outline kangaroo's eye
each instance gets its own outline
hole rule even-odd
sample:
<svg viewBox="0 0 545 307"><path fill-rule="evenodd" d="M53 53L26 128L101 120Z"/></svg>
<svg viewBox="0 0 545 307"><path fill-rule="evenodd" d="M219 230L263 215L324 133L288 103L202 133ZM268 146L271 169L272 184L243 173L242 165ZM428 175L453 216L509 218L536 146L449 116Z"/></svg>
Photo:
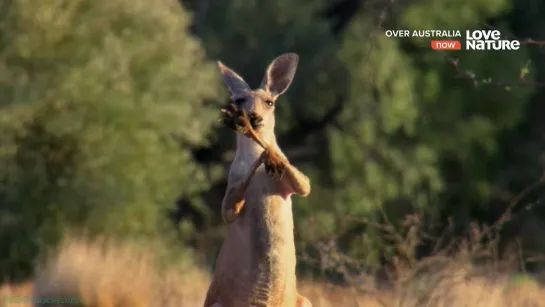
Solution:
<svg viewBox="0 0 545 307"><path fill-rule="evenodd" d="M272 101L268 100L264 102L266 103L266 104L270 106L273 106L274 104Z"/></svg>

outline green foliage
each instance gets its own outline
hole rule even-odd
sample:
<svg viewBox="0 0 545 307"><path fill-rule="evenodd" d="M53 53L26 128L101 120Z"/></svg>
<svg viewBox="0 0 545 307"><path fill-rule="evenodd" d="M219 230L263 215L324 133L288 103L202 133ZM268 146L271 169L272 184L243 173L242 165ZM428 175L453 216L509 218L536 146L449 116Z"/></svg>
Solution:
<svg viewBox="0 0 545 307"><path fill-rule="evenodd" d="M0 267L3 276L19 273L19 261L32 261L35 251L58 240L65 229L84 229L91 234L155 237L164 231L165 209L172 208L178 195L191 195L207 187L206 174L192 159L190 147L204 144L217 114L217 106L207 104L216 94L219 83L213 63L206 62L198 41L185 32L191 17L174 1L119 0L115 1L45 1L35 2L19 0L12 3L2 21L0 51L0 101L3 106L1 128L4 133L0 145L1 182L0 201L4 215L11 215L14 221L1 228L0 235L3 245Z"/></svg>
<svg viewBox="0 0 545 307"><path fill-rule="evenodd" d="M529 57L524 50L517 52L459 52L451 56L458 59L459 69L471 68L476 77L490 78L490 82L476 87L470 79L456 79L457 72L449 64L449 55L437 53L429 48L429 39L412 39L411 43L419 47L416 51L406 51L400 39L386 38L382 29L376 29L370 16L362 14L354 20L345 33L339 55L349 72L349 95L336 126L329 129L331 161L335 183L335 198L329 202L321 202L322 194L314 195L308 203L318 210L312 213L322 217L320 227L323 238L337 236L356 227L364 217L382 220L376 209L383 208L395 226L399 224L406 214L416 209L424 209L433 215L445 211L456 216L472 207L481 205L492 195L493 185L490 175L495 171L487 162L497 154L498 138L504 131L511 129L521 120L526 104L533 90L520 87L509 91L490 84L498 80L516 79ZM398 28L421 29L462 29L480 26L479 21L502 13L507 4L503 1L467 2L459 7L461 16L445 14L448 1L436 1L431 4L424 1L409 5L400 14ZM371 229L364 234L347 236L341 243L355 257L377 265L380 257L389 257L385 238L376 236ZM300 228L309 228L308 220L303 219ZM369 257L372 250L384 251ZM422 18L417 16L440 16L436 18Z"/></svg>
<svg viewBox="0 0 545 307"><path fill-rule="evenodd" d="M477 29L482 27L476 23L483 22L487 18L494 17L506 12L511 5L510 0L465 0L459 1L455 4L447 0L423 0L408 6L400 17L401 25L410 29L454 29L459 30L473 27L478 25Z"/></svg>

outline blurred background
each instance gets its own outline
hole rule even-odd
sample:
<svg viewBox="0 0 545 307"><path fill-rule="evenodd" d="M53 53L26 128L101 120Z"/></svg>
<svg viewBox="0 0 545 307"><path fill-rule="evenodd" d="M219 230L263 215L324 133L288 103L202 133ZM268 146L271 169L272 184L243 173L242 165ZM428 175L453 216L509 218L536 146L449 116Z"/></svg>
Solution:
<svg viewBox="0 0 545 307"><path fill-rule="evenodd" d="M181 266L197 266L211 272L226 228L219 215L228 169L235 152L234 134L216 122L229 97L215 64L218 59L242 75L253 88L258 86L270 61L283 52L297 52L301 59L292 87L278 100L276 130L280 145L292 163L311 177L312 193L308 198L292 197L300 276L335 283L353 283L365 274L383 279L434 255L455 256L461 249L474 254L476 261L515 259L510 269L540 276L540 254L545 252L544 170L545 162L545 31L545 2L538 0L422 0L180 0L39 0L0 0L0 277L4 283L32 279L37 263L48 249L57 247L66 236L105 237L134 242ZM498 29L506 39L521 39L522 45L518 51L433 51L430 47L431 38L386 38L386 29L444 30Z"/></svg>

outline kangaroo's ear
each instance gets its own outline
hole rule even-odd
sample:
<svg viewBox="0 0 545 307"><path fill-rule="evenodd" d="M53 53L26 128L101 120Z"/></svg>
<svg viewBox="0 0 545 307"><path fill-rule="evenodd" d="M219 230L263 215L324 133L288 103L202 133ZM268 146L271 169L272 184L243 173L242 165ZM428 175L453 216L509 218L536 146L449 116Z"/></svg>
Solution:
<svg viewBox="0 0 545 307"><path fill-rule="evenodd" d="M223 80L225 84L231 93L232 94L237 94L245 91L250 90L249 85L245 82L243 78L241 77L231 69L219 61L217 63L219 67Z"/></svg>
<svg viewBox="0 0 545 307"><path fill-rule="evenodd" d="M287 53L280 56L273 60L267 69L263 80L261 84L261 88L270 92L273 96L277 96L283 94L290 86L295 75L298 63L298 55L294 53Z"/></svg>

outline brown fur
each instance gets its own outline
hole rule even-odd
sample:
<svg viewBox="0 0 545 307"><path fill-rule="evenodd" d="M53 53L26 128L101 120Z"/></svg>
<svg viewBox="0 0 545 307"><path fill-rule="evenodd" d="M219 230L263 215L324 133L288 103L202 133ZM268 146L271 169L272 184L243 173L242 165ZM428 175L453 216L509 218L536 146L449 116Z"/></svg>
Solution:
<svg viewBox="0 0 545 307"><path fill-rule="evenodd" d="M232 70L220 63L219 66L226 85L231 92L235 105L225 111L225 123L237 132L237 149L235 158L230 169L226 194L222 203L222 216L229 225L227 235L220 252L212 282L208 291L204 306L225 307L250 306L275 307L312 307L311 303L297 292L295 270L296 265L291 194L306 196L310 193L310 184L308 178L293 166L289 162L276 143L274 132L274 105L277 98L287 90L294 76L298 58L296 54L285 54L274 60L268 68L261 86L258 90L251 90L243 79ZM259 127L251 127L254 123Z"/></svg>

